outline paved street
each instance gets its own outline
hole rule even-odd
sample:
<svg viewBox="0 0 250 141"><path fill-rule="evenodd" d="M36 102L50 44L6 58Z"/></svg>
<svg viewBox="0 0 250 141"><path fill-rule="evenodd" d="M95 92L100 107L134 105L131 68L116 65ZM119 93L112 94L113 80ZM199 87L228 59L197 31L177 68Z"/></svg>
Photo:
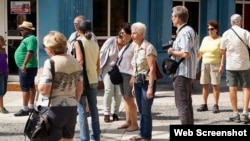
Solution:
<svg viewBox="0 0 250 141"><path fill-rule="evenodd" d="M175 105L172 84L158 84L157 89L156 95L152 109L153 115L153 136L152 141L165 141L169 140L169 124L180 124L178 117L177 111ZM195 81L194 85L193 104L194 112L195 124L220 125L229 125L234 124L239 125L243 125L243 123L235 123L229 122L228 118L232 113L231 106L229 98L228 88L226 86L224 79L221 85L221 93L219 105L221 112L217 114L212 114L213 98L210 93L208 104L209 111L203 112L196 112L196 110L202 102L201 91L201 87L198 81ZM5 107L11 112L8 114L0 114L0 141L21 141L25 140L23 133L24 126L26 121L27 117L15 117L13 114L18 111L21 107L22 103L21 92L19 91L10 91L4 96L5 103ZM128 141L130 138L138 133L138 131L132 132L126 132L125 129L117 129L117 127L123 123L125 118L124 113L124 107L122 102L120 109L120 121L113 122L109 123L105 123L103 120L102 106L103 90L99 90L98 97L98 105L100 116L100 122L102 134L101 135L101 141ZM239 107L242 110L242 92L240 91L238 95ZM78 123L76 127L75 137L75 141L79 141L79 128ZM90 122L90 116L89 119L89 124Z"/></svg>

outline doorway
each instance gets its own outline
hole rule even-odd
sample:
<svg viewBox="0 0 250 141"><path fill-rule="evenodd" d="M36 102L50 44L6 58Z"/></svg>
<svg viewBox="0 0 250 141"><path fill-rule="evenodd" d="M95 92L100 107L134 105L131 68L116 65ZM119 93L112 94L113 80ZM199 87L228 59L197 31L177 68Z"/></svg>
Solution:
<svg viewBox="0 0 250 141"><path fill-rule="evenodd" d="M6 45L6 50L8 57L9 73L9 77L8 81L19 81L18 73L18 69L15 62L14 58L14 54L19 45L23 38L20 33L18 29L18 27L23 21L27 21L32 22L34 27L36 27L37 19L37 5L36 0L3 0L3 6L2 8L4 9L3 14L4 20L0 21L1 25L4 25L3 33L0 33L0 34L4 36L6 41L7 47ZM36 31L34 31L34 35L36 36Z"/></svg>

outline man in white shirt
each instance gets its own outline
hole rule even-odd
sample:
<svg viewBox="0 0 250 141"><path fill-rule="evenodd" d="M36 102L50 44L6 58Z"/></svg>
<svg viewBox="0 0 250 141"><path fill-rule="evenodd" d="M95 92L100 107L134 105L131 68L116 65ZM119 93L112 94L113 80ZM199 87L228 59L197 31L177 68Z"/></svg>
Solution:
<svg viewBox="0 0 250 141"><path fill-rule="evenodd" d="M222 55L221 65L222 63L222 66L226 60L226 74L227 84L229 87L230 97L233 113L233 115L228 119L231 121L235 122L239 122L243 121L244 123L248 123L249 121L248 112L250 93L250 65L248 47L250 44L250 33L246 30L242 28L241 29L242 20L240 15L238 14L233 14L231 17L231 23L232 27L223 33L222 39L220 47ZM237 101L237 90L238 86L242 87L243 91L243 111L241 116L239 115Z"/></svg>

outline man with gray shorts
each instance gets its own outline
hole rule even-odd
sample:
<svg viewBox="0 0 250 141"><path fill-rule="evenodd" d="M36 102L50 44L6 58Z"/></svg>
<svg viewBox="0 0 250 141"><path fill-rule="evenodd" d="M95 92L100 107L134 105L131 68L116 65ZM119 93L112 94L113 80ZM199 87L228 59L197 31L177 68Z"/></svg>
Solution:
<svg viewBox="0 0 250 141"><path fill-rule="evenodd" d="M237 122L241 122L248 123L249 121L248 112L250 93L250 68L249 53L247 48L250 44L250 33L246 30L242 28L241 27L241 16L238 14L233 14L231 17L231 23L232 27L223 33L222 39L220 47L222 55L221 65L222 63L223 65L226 60L226 78L227 84L229 87L230 97L233 113L233 114L229 119L230 121ZM241 116L239 115L237 101L237 90L238 86L242 87L243 91L243 111Z"/></svg>

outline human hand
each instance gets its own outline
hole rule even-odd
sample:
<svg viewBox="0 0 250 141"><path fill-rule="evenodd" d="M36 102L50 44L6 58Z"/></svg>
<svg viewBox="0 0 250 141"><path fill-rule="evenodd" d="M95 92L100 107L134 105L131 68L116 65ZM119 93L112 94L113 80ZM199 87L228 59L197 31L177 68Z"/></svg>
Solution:
<svg viewBox="0 0 250 141"><path fill-rule="evenodd" d="M170 47L167 51L169 55L171 55L173 51L173 48Z"/></svg>

